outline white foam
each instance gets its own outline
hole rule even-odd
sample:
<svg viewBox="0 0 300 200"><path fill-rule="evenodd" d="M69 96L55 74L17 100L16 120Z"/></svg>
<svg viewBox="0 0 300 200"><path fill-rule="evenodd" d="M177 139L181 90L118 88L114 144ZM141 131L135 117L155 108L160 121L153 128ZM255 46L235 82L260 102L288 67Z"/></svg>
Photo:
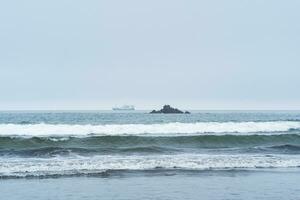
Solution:
<svg viewBox="0 0 300 200"><path fill-rule="evenodd" d="M218 155L196 154L178 154L176 155L127 156L120 156L112 155L88 157L57 157L48 159L36 158L1 158L0 163L0 176L26 176L31 175L35 176L48 175L66 175L82 173L91 173L102 172L108 170L149 170L157 168L172 169L212 170L240 168L246 169L261 168L294 168L300 166L300 155L275 155L271 156L257 155Z"/></svg>
<svg viewBox="0 0 300 200"><path fill-rule="evenodd" d="M82 136L86 136L90 134L101 135L174 135L199 134L207 134L205 135L214 134L221 135L230 133L231 134L263 134L288 131L291 129L300 129L300 122L278 121L276 122L223 122L225 123L216 122L183 123L151 124L122 124L100 125L79 125L57 124L28 124L24 125L20 124L0 124L0 136L61 136L65 135Z"/></svg>

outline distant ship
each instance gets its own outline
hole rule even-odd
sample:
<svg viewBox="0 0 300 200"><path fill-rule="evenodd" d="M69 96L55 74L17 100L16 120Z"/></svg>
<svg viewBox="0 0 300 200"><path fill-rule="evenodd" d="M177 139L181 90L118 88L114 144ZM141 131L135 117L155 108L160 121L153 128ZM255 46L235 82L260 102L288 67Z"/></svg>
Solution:
<svg viewBox="0 0 300 200"><path fill-rule="evenodd" d="M120 107L113 107L112 110L117 111L130 111L135 110L135 107L132 105L124 105Z"/></svg>

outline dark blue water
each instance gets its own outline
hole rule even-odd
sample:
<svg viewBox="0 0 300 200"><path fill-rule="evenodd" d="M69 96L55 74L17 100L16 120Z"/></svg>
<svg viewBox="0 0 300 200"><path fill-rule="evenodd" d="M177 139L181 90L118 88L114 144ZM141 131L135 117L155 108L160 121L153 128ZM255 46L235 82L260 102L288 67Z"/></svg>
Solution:
<svg viewBox="0 0 300 200"><path fill-rule="evenodd" d="M37 124L41 123L58 124L152 124L161 123L180 122L185 123L208 122L244 122L251 121L255 122L264 121L300 121L300 111L192 111L191 115L170 114L166 115L160 115L146 114L150 111L121 112L99 111L61 111L57 112L49 111L16 111L6 112L2 111L0 114L0 123L3 124L7 123L28 124Z"/></svg>

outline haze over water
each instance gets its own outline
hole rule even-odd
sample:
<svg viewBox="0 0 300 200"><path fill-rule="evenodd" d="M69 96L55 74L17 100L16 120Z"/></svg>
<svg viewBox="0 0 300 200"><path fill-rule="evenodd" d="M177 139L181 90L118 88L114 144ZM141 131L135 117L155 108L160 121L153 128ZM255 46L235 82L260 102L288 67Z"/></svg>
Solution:
<svg viewBox="0 0 300 200"><path fill-rule="evenodd" d="M298 199L300 195L299 173L300 159L300 67L300 16L298 0L213 0L209 1L155 0L150 1L130 0L125 1L115 0L53 0L49 1L29 0L0 1L0 199L17 200L53 200L133 199L173 200L190 199L219 200L228 199L233 200L250 199L265 200ZM159 110L165 103L179 109L191 111L191 114L149 114L150 110ZM134 109L134 105L138 112L114 112L110 110Z"/></svg>

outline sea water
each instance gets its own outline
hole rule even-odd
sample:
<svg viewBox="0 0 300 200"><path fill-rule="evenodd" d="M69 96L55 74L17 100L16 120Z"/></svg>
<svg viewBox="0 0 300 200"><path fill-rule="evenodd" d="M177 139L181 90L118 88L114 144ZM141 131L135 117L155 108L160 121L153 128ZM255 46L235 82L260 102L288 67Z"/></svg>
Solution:
<svg viewBox="0 0 300 200"><path fill-rule="evenodd" d="M0 194L5 199L191 199L296 199L300 197L300 185L297 181L300 177L300 112L296 111L192 111L192 114L149 114L145 111L121 113L99 111L79 112L74 111L46 112L18 112L0 112Z"/></svg>

